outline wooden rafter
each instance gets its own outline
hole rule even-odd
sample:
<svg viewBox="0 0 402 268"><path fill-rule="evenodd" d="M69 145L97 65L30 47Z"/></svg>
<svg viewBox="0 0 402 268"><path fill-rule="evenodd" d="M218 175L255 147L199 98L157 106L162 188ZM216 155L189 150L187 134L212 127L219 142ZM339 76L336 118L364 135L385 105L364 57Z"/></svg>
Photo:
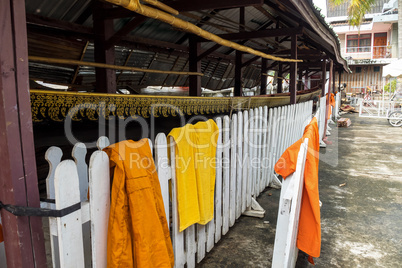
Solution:
<svg viewBox="0 0 402 268"><path fill-rule="evenodd" d="M79 60L82 61L84 58L87 48L89 44L89 41L87 41L83 49L81 56ZM75 70L75 72L72 79L71 84L74 84L77 76L79 72L80 66L77 66Z"/></svg>
<svg viewBox="0 0 402 268"><path fill-rule="evenodd" d="M272 37L282 36L301 35L303 34L303 29L302 27L298 27L296 28L290 28L282 29L284 28L274 29L269 29L250 32L243 32L227 34L224 34L218 35L222 38L229 40L242 40L249 39L247 40L254 39Z"/></svg>
<svg viewBox="0 0 402 268"><path fill-rule="evenodd" d="M106 47L109 48L115 45L127 35L137 27L143 23L147 18L143 16L139 15L138 15L126 24L112 36L106 41Z"/></svg>
<svg viewBox="0 0 402 268"><path fill-rule="evenodd" d="M226 9L242 7L249 6L259 6L264 4L264 0L246 0L248 1L240 0L205 0L201 1L195 0L183 0L179 1L172 1L167 4L176 10L183 11L194 11L201 10L222 9Z"/></svg>

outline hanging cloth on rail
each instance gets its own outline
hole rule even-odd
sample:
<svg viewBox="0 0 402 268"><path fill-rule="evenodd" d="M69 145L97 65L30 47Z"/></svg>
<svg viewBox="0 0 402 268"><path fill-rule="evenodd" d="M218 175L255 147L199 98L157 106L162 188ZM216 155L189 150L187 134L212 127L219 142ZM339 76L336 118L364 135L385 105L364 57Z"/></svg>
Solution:
<svg viewBox="0 0 402 268"><path fill-rule="evenodd" d="M168 134L175 140L176 166L177 189L180 232L195 223L206 224L214 218L214 209L215 165L216 149L219 130L215 122L211 119L205 122L199 122L194 125L188 124L183 127L174 129Z"/></svg>
<svg viewBox="0 0 402 268"><path fill-rule="evenodd" d="M114 144L104 149L110 159L110 168L114 169L111 193L111 203L108 229L107 254L107 267L174 267L174 255L164 208L160 185L147 138L136 142L129 140Z"/></svg>
<svg viewBox="0 0 402 268"><path fill-rule="evenodd" d="M320 257L321 239L320 210L319 203L318 178L319 154L319 136L317 120L315 116L310 123L306 127L304 131L303 138L299 140L288 148L282 155L275 166L275 171L285 179L294 172L295 173L298 154L301 145L305 138L309 139L304 175L304 183L302 197L297 239L297 247L301 250L309 255L309 261L313 263L312 257Z"/></svg>
<svg viewBox="0 0 402 268"><path fill-rule="evenodd" d="M328 111L327 112L328 114L327 119L329 120L331 118L332 114L332 110L335 106L336 104L335 100L334 95L333 93L330 93L329 100L330 107L328 107ZM326 94L328 95L328 93ZM328 98L328 96L326 97Z"/></svg>

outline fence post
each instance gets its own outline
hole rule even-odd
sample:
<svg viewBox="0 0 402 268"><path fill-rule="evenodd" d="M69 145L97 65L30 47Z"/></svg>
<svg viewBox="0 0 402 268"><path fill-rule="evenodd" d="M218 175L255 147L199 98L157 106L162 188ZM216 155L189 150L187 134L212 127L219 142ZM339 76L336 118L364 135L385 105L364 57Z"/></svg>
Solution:
<svg viewBox="0 0 402 268"><path fill-rule="evenodd" d="M164 204L164 208L169 228L170 224L169 195L169 181L171 178L171 168L175 168L169 166L168 161L168 155L167 148L168 150L166 135L163 133L158 133L155 139L155 164L161 188L161 191Z"/></svg>
<svg viewBox="0 0 402 268"><path fill-rule="evenodd" d="M234 225L236 217L236 182L237 184L236 177L236 158L237 150L236 152L237 146L236 148L237 138L237 114L233 114L232 116L230 128L230 167L231 165L230 172L230 192L229 196L230 204L229 212L230 210L229 225L231 227Z"/></svg>
<svg viewBox="0 0 402 268"><path fill-rule="evenodd" d="M237 140L236 165L237 171L236 179L237 177L236 196L236 219L240 217L242 212L242 181L246 179L242 177L243 173L242 169L244 168L243 162L243 112L239 111L237 119L238 119L237 130L237 137L235 137Z"/></svg>
<svg viewBox="0 0 402 268"><path fill-rule="evenodd" d="M63 154L61 148L53 146L47 149L45 154L45 158L49 165L49 171L48 175L46 179L47 199L51 200L55 200L55 187L54 183L55 175L55 171L61 160ZM58 267L60 262L59 253L58 241L57 234L57 222L55 217L51 217L48 219L49 223L50 242L52 255L52 261L53 267ZM45 203L47 208L55 209L55 204L51 203Z"/></svg>
<svg viewBox="0 0 402 268"><path fill-rule="evenodd" d="M222 155L223 151L222 140L222 118L219 117L215 119L219 130L219 134L217 143L216 160L216 167L215 200L215 244L221 239L222 227Z"/></svg>
<svg viewBox="0 0 402 268"><path fill-rule="evenodd" d="M92 267L97 268L107 268L107 241L108 225L110 206L110 186L109 163L109 159L106 153L102 151L95 151L91 156L89 164L89 187L90 207L91 233ZM90 259L89 263L91 263Z"/></svg>
<svg viewBox="0 0 402 268"><path fill-rule="evenodd" d="M250 206L251 200L251 196L250 198L250 202L248 203L247 189L249 177L249 153L248 146L249 140L248 136L249 130L248 123L249 125L249 114L247 110L243 112L243 144L242 142L243 150L243 159L242 159L244 164L242 170L242 209L241 207L242 214L246 209L246 208Z"/></svg>
<svg viewBox="0 0 402 268"><path fill-rule="evenodd" d="M229 155L230 141L229 137L230 125L230 121L228 116L224 116L223 121L223 130L222 128L223 136L223 223L222 234L224 235L228 232L229 228L229 200L230 178L230 161Z"/></svg>
<svg viewBox="0 0 402 268"><path fill-rule="evenodd" d="M60 268L69 267L84 267L84 255L82 229L81 210L78 210L63 217L57 218L57 225L60 254ZM65 160L58 165L55 172L55 195L56 209L60 210L71 206L81 202L80 197L79 180L76 165L72 160Z"/></svg>
<svg viewBox="0 0 402 268"><path fill-rule="evenodd" d="M172 188L172 211L173 225L172 232L173 240L172 238L174 252L175 262L175 267L179 268L180 267L184 267L185 262L186 262L185 258L184 245L184 233L179 231L179 219L177 199L177 188L176 171L175 166L176 168L175 149L175 142L173 137L169 137L171 162L172 185L171 190Z"/></svg>

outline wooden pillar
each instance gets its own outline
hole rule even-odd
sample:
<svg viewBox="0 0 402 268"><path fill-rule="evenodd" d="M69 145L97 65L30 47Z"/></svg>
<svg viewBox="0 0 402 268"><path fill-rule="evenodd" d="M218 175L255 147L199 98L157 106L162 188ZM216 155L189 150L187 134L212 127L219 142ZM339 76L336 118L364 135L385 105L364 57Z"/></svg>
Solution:
<svg viewBox="0 0 402 268"><path fill-rule="evenodd" d="M280 63L278 65L278 78L277 82L278 80L277 87L277 93L282 93L282 87L283 83L282 85L284 79L283 78L283 65L284 64Z"/></svg>
<svg viewBox="0 0 402 268"><path fill-rule="evenodd" d="M235 55L235 77L234 92L234 96L242 96L242 89L243 85L242 84L242 78L243 74L242 70L243 64L243 52L236 50ZM244 26L245 22L245 8L240 6L239 11L239 32L241 32L245 30Z"/></svg>
<svg viewBox="0 0 402 268"><path fill-rule="evenodd" d="M289 87L290 97L290 104L295 104L296 102L297 82L297 62L291 62L290 65L290 83ZM297 37L298 36L294 35L291 38L291 58L293 59L297 59Z"/></svg>
<svg viewBox="0 0 402 268"><path fill-rule="evenodd" d="M197 59L200 53L200 44L196 39L194 36L190 36L189 41L189 71L192 72L201 72L201 60ZM189 95L192 96L201 96L201 76L191 75L189 78Z"/></svg>
<svg viewBox="0 0 402 268"><path fill-rule="evenodd" d="M329 60L329 66L330 64L329 71L329 78L328 85L329 83L328 93L330 93L332 92L331 87L331 86L333 83L334 78L333 73L334 73L333 70L334 69L333 66L333 61L331 60ZM328 105L329 103L329 97L327 99ZM329 94L328 94L328 96L331 95Z"/></svg>
<svg viewBox="0 0 402 268"><path fill-rule="evenodd" d="M27 41L25 11L25 0L1 0L0 5L0 38L1 42L0 49L0 159L1 166L0 171L0 200L5 204L35 207L40 207L32 124L29 88ZM38 217L15 216L3 209L0 212L2 221L7 263L8 268L21 267L46 267L46 259L42 227L42 219Z"/></svg>
<svg viewBox="0 0 402 268"><path fill-rule="evenodd" d="M267 62L268 60L264 58L262 58L261 67L261 84L260 95L266 95L267 93L267 74L266 76L268 70L267 69Z"/></svg>
<svg viewBox="0 0 402 268"><path fill-rule="evenodd" d="M332 91L335 95L336 90L337 92L336 87L336 82L335 78L336 74L336 68L333 68L332 75L332 81L333 85Z"/></svg>
<svg viewBox="0 0 402 268"><path fill-rule="evenodd" d="M341 85L342 73L342 69L339 69L338 74L338 86L340 92Z"/></svg>
<svg viewBox="0 0 402 268"><path fill-rule="evenodd" d="M322 64L322 77L321 75L322 82L321 80L322 86L322 91L321 96L325 96L325 91L326 75L326 66L327 62L326 59L323 59Z"/></svg>
<svg viewBox="0 0 402 268"><path fill-rule="evenodd" d="M93 15L94 43L94 56L95 62L102 63L111 64L115 64L115 51L114 46L108 47L107 42L109 38L113 36L114 32L114 26L113 19L105 19L102 11L108 8L114 7L111 4L105 3L99 1L95 1L93 7ZM116 71L111 69L99 68L95 68L96 74L96 92L109 93L116 93Z"/></svg>
<svg viewBox="0 0 402 268"><path fill-rule="evenodd" d="M242 96L242 81L243 71L242 67L243 57L243 53L240 51L236 51L235 56L235 77L234 92L234 96Z"/></svg>

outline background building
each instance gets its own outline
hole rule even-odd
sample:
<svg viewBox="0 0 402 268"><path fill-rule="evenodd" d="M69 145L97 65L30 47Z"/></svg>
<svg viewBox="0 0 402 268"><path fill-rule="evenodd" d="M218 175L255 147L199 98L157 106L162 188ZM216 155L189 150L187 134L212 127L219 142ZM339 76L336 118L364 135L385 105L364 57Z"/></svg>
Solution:
<svg viewBox="0 0 402 268"><path fill-rule="evenodd" d="M352 93L365 93L368 87L374 91L381 91L385 82L382 80L382 70L383 66L390 63L398 58L398 0L377 0L371 9L370 13L366 14L360 29L349 26L347 18L348 10L348 1L340 6L332 7L327 0L327 21L338 35L340 40L342 56L347 60L352 73L342 75L342 82L347 84L347 92Z"/></svg>

